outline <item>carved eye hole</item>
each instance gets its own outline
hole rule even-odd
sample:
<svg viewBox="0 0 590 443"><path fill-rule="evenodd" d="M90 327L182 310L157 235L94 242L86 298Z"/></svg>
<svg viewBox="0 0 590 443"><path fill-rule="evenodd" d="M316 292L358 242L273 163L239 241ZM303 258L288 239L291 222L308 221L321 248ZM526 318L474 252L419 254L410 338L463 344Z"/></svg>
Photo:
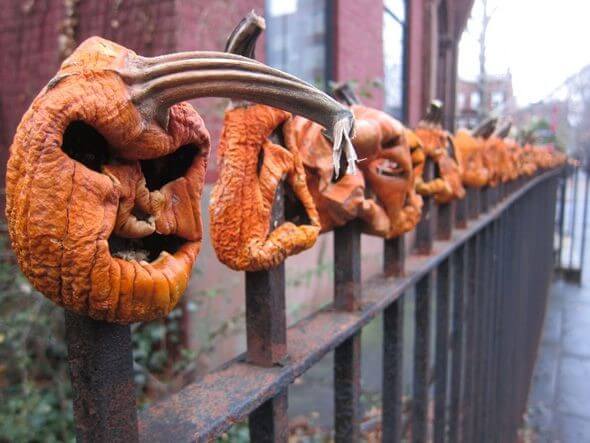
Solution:
<svg viewBox="0 0 590 443"><path fill-rule="evenodd" d="M62 149L68 156L74 160L83 164L90 169L97 172L101 172L103 165L108 163L112 160L109 145L105 138L93 127L82 121L74 121L68 125L63 135Z"/></svg>
<svg viewBox="0 0 590 443"><path fill-rule="evenodd" d="M140 161L142 172L145 178L147 187L151 191L161 189L165 184L185 175L192 164L195 158L200 152L199 146L193 144L185 144L170 154L154 159Z"/></svg>

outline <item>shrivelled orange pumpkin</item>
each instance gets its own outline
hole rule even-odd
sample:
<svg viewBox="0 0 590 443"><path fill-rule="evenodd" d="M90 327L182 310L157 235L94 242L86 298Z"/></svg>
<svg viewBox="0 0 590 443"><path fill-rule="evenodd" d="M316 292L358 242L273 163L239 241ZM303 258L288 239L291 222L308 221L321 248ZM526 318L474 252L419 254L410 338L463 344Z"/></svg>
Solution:
<svg viewBox="0 0 590 443"><path fill-rule="evenodd" d="M278 144L283 128L291 121L291 113L267 106L241 102L232 104L225 114L224 126L218 153L220 177L213 191L210 204L211 232L213 246L220 261L235 270L259 271L278 265L291 255L311 247L315 242L320 231L320 222L317 210L307 185L305 172L299 151L292 143ZM334 166L339 164L334 157L334 145L340 147L340 138L347 144L348 172L354 174L354 152L348 138L352 125L352 114L333 99L316 89L298 80L293 82L292 91L295 100L290 104L276 104L317 122L327 129L332 141L327 142L324 128L321 133L334 175L339 175ZM264 28L264 20L252 13L237 26L226 45L226 51L253 57L256 40ZM271 226L271 212L277 188L283 177L294 200L298 201L303 213L300 220L288 220L278 226ZM276 141L270 140L274 132Z"/></svg>
<svg viewBox="0 0 590 443"><path fill-rule="evenodd" d="M285 143L291 152L298 152L304 167L305 179L319 216L321 232L329 231L363 215L363 208L367 209L376 203L372 200L365 198L365 181L360 170L341 176L338 180L334 180L334 169L331 144L323 134L323 126L305 118L297 116L285 122L283 129ZM359 126L358 120L355 126Z"/></svg>
<svg viewBox="0 0 590 443"><path fill-rule="evenodd" d="M453 142L458 163L461 168L463 184L468 187L480 188L487 184L489 177L489 170L484 166L483 151L483 139L474 137L470 131L461 128L453 137Z"/></svg>
<svg viewBox="0 0 590 443"><path fill-rule="evenodd" d="M424 181L424 165L417 170L416 183L416 191L423 196L433 196L436 202L441 204L448 203L453 200L464 198L466 192L462 183L460 168L455 159L455 150L449 133L442 128L443 109L440 100L433 101L425 118L420 122L415 130L415 134L421 141L426 158L434 162L436 174L434 179L430 181Z"/></svg>
<svg viewBox="0 0 590 443"><path fill-rule="evenodd" d="M363 216L365 232L390 239L397 237L413 229L419 221L423 202L415 189L415 173L412 161L412 152L408 139L408 130L399 122L384 112L360 105L355 105L351 107L357 123L357 130L352 142L361 160L359 167L378 204L370 206Z"/></svg>
<svg viewBox="0 0 590 443"><path fill-rule="evenodd" d="M99 319L122 323L151 320L165 315L175 306L187 285L202 239L200 200L209 149L209 136L198 113L182 100L207 96L218 96L255 101L281 107L296 107L300 104L299 91L310 101L315 96L312 88L291 76L244 57L217 52L189 52L146 58L112 42L95 37L86 41L63 63L59 72L38 95L23 118L16 132L7 169L7 215L10 237L20 267L36 288L53 301L73 311Z"/></svg>

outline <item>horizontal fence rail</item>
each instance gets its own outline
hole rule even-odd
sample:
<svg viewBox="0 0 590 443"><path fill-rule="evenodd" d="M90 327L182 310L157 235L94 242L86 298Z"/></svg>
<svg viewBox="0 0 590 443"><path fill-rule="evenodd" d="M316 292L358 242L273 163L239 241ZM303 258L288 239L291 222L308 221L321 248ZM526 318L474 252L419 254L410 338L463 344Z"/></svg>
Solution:
<svg viewBox="0 0 590 443"><path fill-rule="evenodd" d="M287 387L329 352L334 351L335 440L342 443L361 439L360 370L362 328L378 315L383 313L382 441L510 442L515 441L525 407L553 269L556 195L562 168L493 188L469 189L465 200L441 207L426 199L424 217L416 231L417 250L411 250L403 238L384 241L384 273L360 283L360 226L354 222L335 231L335 302L287 328L285 324L284 265L268 271L247 274L246 317L248 352L136 415L132 385L131 357L128 328L88 320L80 321L68 314L70 358L78 439L82 441L208 441L229 429L232 425L248 418L252 442L288 441ZM410 382L402 371L403 361L413 360L411 409L403 407L402 387ZM412 320L414 332L413 355L404 355L404 323ZM123 391L107 395L103 389L110 373ZM404 317L404 302L413 295L415 303L414 318ZM281 192L276 196L274 218L282 218Z"/></svg>

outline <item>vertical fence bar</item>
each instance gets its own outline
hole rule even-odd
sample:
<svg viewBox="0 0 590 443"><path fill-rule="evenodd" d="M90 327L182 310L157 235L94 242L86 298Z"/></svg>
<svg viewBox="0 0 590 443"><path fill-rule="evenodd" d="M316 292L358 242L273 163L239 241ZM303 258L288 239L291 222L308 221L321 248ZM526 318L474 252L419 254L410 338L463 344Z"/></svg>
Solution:
<svg viewBox="0 0 590 443"><path fill-rule="evenodd" d="M567 171L568 169L564 167L563 172L560 177L560 201L559 222L558 239L557 262L557 268L561 271L563 264L562 254L563 246L564 227L565 213L566 196L567 182Z"/></svg>
<svg viewBox="0 0 590 443"><path fill-rule="evenodd" d="M466 199L467 197L468 215L469 219L475 219L479 216L480 210L480 201L479 203L480 190L477 188L467 188L467 194Z"/></svg>
<svg viewBox="0 0 590 443"><path fill-rule="evenodd" d="M441 443L445 441L446 432L447 383L448 371L448 361L449 315L449 299L451 291L451 286L452 262L450 257L440 264L436 276L436 337L435 360L435 385L434 428L433 435L435 443Z"/></svg>
<svg viewBox="0 0 590 443"><path fill-rule="evenodd" d="M576 229L577 208L578 186L579 169L580 168L576 167L573 179L572 178L573 188L572 215L571 228L571 237L570 244L568 265L568 269L574 269L573 258L575 241Z"/></svg>
<svg viewBox="0 0 590 443"><path fill-rule="evenodd" d="M438 205L437 210L437 222L436 226L437 230L436 235L437 240L449 240L452 234L453 226L455 219L455 206L454 202L449 202L451 203Z"/></svg>
<svg viewBox="0 0 590 443"><path fill-rule="evenodd" d="M467 330L466 334L464 391L463 394L463 407L462 411L463 415L462 425L463 429L463 438L465 442L472 442L474 433L473 427L474 407L473 396L474 386L474 375L476 343L475 339L476 333L477 321L475 317L476 309L477 278L478 268L478 253L479 237L474 237L468 241L467 248L467 281L466 322Z"/></svg>
<svg viewBox="0 0 590 443"><path fill-rule="evenodd" d="M579 266L580 272L580 283L582 278L582 275L584 268L585 248L586 242L587 218L588 214L588 199L590 188L590 174L585 170L585 180L584 195L582 200L583 204L582 234L580 256L580 262Z"/></svg>
<svg viewBox="0 0 590 443"><path fill-rule="evenodd" d="M404 320L404 294L385 309L383 315L383 367L382 390L382 442L397 443L401 441L402 426L403 364ZM388 276L402 276L405 271L404 267L405 261L405 237L400 237L384 241L384 274Z"/></svg>
<svg viewBox="0 0 590 443"><path fill-rule="evenodd" d="M271 367L280 363L287 359L286 335L285 280L285 266L283 262L278 266L265 271L246 272L246 317L247 359L250 363L265 367ZM249 424L250 440L263 443L278 442L288 442L288 420L287 416L288 402L288 395L286 389L273 398L268 400L255 410L249 417ZM284 202L284 190L281 183L276 191L271 218L271 226L276 226L283 222L285 209Z"/></svg>
<svg viewBox="0 0 590 443"><path fill-rule="evenodd" d="M90 442L138 442L136 402L134 379L131 335L129 326L118 325L95 320L65 311L66 340L68 349L68 360L73 393L73 402L76 436L77 441Z"/></svg>
<svg viewBox="0 0 590 443"><path fill-rule="evenodd" d="M465 267L467 247L464 245L452 255L453 265L453 311L451 345L452 352L451 369L451 375L449 421L449 442L454 443L460 441L460 417L463 406L461 402L461 392L463 373L463 331L465 322L464 309L464 301L466 281L466 276Z"/></svg>
<svg viewBox="0 0 590 443"><path fill-rule="evenodd" d="M425 442L429 434L428 412L429 408L429 383L430 323L430 308L432 292L432 272L420 279L416 285L414 335L414 360L412 418L412 438L414 442ZM431 254L434 234L433 214L435 209L432 197L424 197L424 203L422 217L416 228L416 251L420 254ZM431 160L427 160L424 172L424 181L431 181L435 175L434 164Z"/></svg>
<svg viewBox="0 0 590 443"><path fill-rule="evenodd" d="M429 370L430 330L430 304L432 285L432 274L428 274L419 281L416 286L415 315L414 367L413 384L413 392L412 437L413 442L418 443L426 442L428 438L429 380L428 374Z"/></svg>
<svg viewBox="0 0 590 443"><path fill-rule="evenodd" d="M428 254L431 252L434 235L434 228L435 210L433 198L425 195L421 218L416 228L416 236L415 249L420 254ZM424 168L424 181L427 182L435 178L435 164L431 159L427 159Z"/></svg>
<svg viewBox="0 0 590 443"><path fill-rule="evenodd" d="M467 200L468 202L467 196L462 199L457 200L455 203L455 224L456 228L461 229L465 229L467 226L468 213Z"/></svg>
<svg viewBox="0 0 590 443"><path fill-rule="evenodd" d="M336 348L334 356L334 382L335 442L355 442L360 440L360 382L361 332L359 331ZM361 274L360 269L361 249L360 251L361 233L359 221L354 221L335 230L334 234L335 284L334 305L336 309L351 311L357 309L360 303Z"/></svg>

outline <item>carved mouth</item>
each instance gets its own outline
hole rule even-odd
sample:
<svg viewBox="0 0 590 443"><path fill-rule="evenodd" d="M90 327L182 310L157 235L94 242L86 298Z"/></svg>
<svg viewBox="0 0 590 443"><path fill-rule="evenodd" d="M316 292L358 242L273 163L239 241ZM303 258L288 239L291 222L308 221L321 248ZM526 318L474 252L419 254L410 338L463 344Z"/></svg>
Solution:
<svg viewBox="0 0 590 443"><path fill-rule="evenodd" d="M385 158L383 158L376 161L373 169L375 174L386 179L393 178L399 179L400 178L404 178L407 174L404 168L397 162L393 160Z"/></svg>
<svg viewBox="0 0 590 443"><path fill-rule="evenodd" d="M404 171L402 167L397 163L393 161L386 160L382 162L377 166L377 172L379 175L391 177L398 177L402 175Z"/></svg>
<svg viewBox="0 0 590 443"><path fill-rule="evenodd" d="M124 238L114 234L110 236L108 242L110 251L112 256L129 261L134 260L139 262L143 261L152 262L158 259L163 251L173 255L184 245L189 241L174 235L163 235L155 233L146 237L135 239Z"/></svg>
<svg viewBox="0 0 590 443"><path fill-rule="evenodd" d="M111 167L122 168L121 176L116 177L124 188L126 180L130 178L134 191L138 193L137 184L141 179L145 179L145 186L150 193L161 194L163 189L177 179L186 178L196 163L195 159L203 152L196 142L182 145L169 154L149 160L131 161L119 158L106 139L98 130L82 121L74 121L68 125L63 136L62 151L75 161L98 173L103 173ZM195 242L174 233L160 233L156 229L158 215L155 210L150 211L137 202L139 198L137 194L129 217L151 227L152 232L145 235L129 236L117 231L115 221L113 231L107 239L111 256L129 261L146 262L155 262L164 253L175 254L184 246ZM170 193L171 205L200 205L199 201L193 202L191 195L180 198L173 192ZM122 201L119 201L118 213L121 211Z"/></svg>

